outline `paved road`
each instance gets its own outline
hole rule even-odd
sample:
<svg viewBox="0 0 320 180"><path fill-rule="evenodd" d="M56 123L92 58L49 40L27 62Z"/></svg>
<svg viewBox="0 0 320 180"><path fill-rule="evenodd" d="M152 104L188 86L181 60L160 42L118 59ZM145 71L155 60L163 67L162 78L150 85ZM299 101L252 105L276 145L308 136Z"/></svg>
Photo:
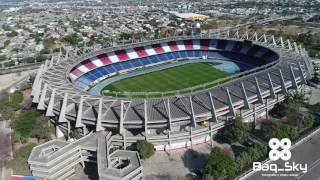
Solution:
<svg viewBox="0 0 320 180"><path fill-rule="evenodd" d="M258 180L256 179L263 180L295 180L293 179L300 180L320 180L320 133L314 136L309 140L295 148L291 151L292 153L292 158L287 162L292 163L292 162L305 164L306 163L308 168L307 173L296 172L291 174L297 174L297 176L295 177L270 177L262 176L261 172L256 173L249 177L248 180ZM277 161L273 163L277 164L279 168L283 168L284 166L284 161ZM264 174L272 174L272 172L268 171L269 172L264 172ZM281 174L283 173L279 173L277 174Z"/></svg>
<svg viewBox="0 0 320 180"><path fill-rule="evenodd" d="M10 157L11 151L11 147L10 132L10 128L8 128L8 124L7 121L0 121L0 179L3 180L5 179L5 169L4 167L6 162Z"/></svg>

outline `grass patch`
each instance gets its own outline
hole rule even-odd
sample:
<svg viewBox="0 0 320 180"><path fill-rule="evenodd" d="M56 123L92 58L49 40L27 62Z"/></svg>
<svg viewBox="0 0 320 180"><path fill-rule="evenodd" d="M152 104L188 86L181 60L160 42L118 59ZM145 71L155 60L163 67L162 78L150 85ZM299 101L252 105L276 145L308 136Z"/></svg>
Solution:
<svg viewBox="0 0 320 180"><path fill-rule="evenodd" d="M23 100L23 94L21 91L17 91L11 94L8 94L5 98L0 101L0 111L1 117L0 115L0 120L3 120L14 119L14 115L15 111L19 110L22 102Z"/></svg>
<svg viewBox="0 0 320 180"><path fill-rule="evenodd" d="M137 76L130 78L121 80L113 83L105 87L102 91L105 92L161 92L174 91L192 87L214 81L231 75L227 73L214 67L214 64L210 63L194 63L192 64L188 64L167 69L146 74Z"/></svg>
<svg viewBox="0 0 320 180"><path fill-rule="evenodd" d="M30 143L18 149L14 154L13 159L8 162L8 167L13 169L13 173L19 175L31 175L27 161L28 161L28 158L32 150L32 148L36 146L38 144L32 143Z"/></svg>

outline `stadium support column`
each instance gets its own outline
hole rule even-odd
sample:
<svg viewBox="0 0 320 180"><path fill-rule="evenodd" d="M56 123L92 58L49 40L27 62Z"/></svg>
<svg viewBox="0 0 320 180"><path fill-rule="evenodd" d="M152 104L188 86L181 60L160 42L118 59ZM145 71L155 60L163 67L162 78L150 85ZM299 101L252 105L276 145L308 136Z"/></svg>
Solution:
<svg viewBox="0 0 320 180"><path fill-rule="evenodd" d="M120 122L119 127L119 132L122 136L124 132L123 123L124 109L123 104L124 106L123 100L121 100L120 105L121 106L120 109L120 119L119 124Z"/></svg>
<svg viewBox="0 0 320 180"><path fill-rule="evenodd" d="M45 61L43 69L44 73L48 68L48 62L50 61L46 60Z"/></svg>
<svg viewBox="0 0 320 180"><path fill-rule="evenodd" d="M53 115L54 117L53 108L54 104L55 96L56 89L53 89L51 93L50 99L48 104L46 112L46 116L52 117Z"/></svg>
<svg viewBox="0 0 320 180"><path fill-rule="evenodd" d="M64 96L60 112L59 116L58 123L67 123L67 136L69 140L70 128L70 123L66 118L65 116L67 108L68 94L69 93L65 93ZM58 128L57 126L56 128Z"/></svg>
<svg viewBox="0 0 320 180"><path fill-rule="evenodd" d="M299 71L301 75L301 81L305 84L307 84L306 80L304 76L304 75L301 64L300 63L299 61L298 64Z"/></svg>
<svg viewBox="0 0 320 180"><path fill-rule="evenodd" d="M282 89L285 94L287 94L287 90L284 79L282 72L282 71L280 68L279 71L281 82Z"/></svg>
<svg viewBox="0 0 320 180"><path fill-rule="evenodd" d="M275 47L277 47L277 43L275 39L274 35L272 35L272 42Z"/></svg>
<svg viewBox="0 0 320 180"><path fill-rule="evenodd" d="M80 121L82 121L83 105L83 96L80 96L80 101L78 107L76 122L75 127L77 128L81 128L82 126L83 130L83 134L86 135L87 133L87 131L85 125Z"/></svg>
<svg viewBox="0 0 320 180"><path fill-rule="evenodd" d="M217 121L217 117L215 108L214 103L213 101L211 92L209 90L208 94L210 99L211 109L212 116L211 120L212 119L210 123L209 124L210 134L209 132L210 137L210 141L212 147L213 145L213 128L212 130L213 123L216 123Z"/></svg>
<svg viewBox="0 0 320 180"><path fill-rule="evenodd" d="M294 87L296 90L298 86L296 80L294 72L292 67L290 64L290 74L292 82L293 87Z"/></svg>
<svg viewBox="0 0 320 180"><path fill-rule="evenodd" d="M292 50L293 49L291 43L289 39L288 38L287 42L289 50Z"/></svg>
<svg viewBox="0 0 320 180"><path fill-rule="evenodd" d="M45 105L44 107L45 104L44 103L47 91L47 86L48 86L46 82L44 85L44 87L41 94L39 102L37 108L39 110L45 110Z"/></svg>
<svg viewBox="0 0 320 180"><path fill-rule="evenodd" d="M238 39L240 39L239 33L238 29L235 33L235 37Z"/></svg>
<svg viewBox="0 0 320 180"><path fill-rule="evenodd" d="M41 65L37 72L36 76L33 83L31 94L31 96L34 96L37 90L38 91L40 89L39 84L40 84L39 82L41 77L43 65Z"/></svg>
<svg viewBox="0 0 320 180"><path fill-rule="evenodd" d="M258 42L259 40L257 32L255 32L254 35L254 40Z"/></svg>
<svg viewBox="0 0 320 180"><path fill-rule="evenodd" d="M266 34L263 34L263 39L264 43L268 43L267 37Z"/></svg>
<svg viewBox="0 0 320 180"><path fill-rule="evenodd" d="M68 59L69 55L70 51L69 53L70 49L68 48L67 47L66 54L64 60L66 61Z"/></svg>
<svg viewBox="0 0 320 180"><path fill-rule="evenodd" d="M266 120L269 120L269 115L268 114L269 109L268 105L269 107L268 99L267 97L265 102L266 110Z"/></svg>
<svg viewBox="0 0 320 180"><path fill-rule="evenodd" d="M274 89L274 88L271 77L269 72L268 71L267 76L268 76L269 88L271 98L275 98L276 96Z"/></svg>
<svg viewBox="0 0 320 180"><path fill-rule="evenodd" d="M247 30L244 35L245 39L248 40L249 40L249 35Z"/></svg>
<svg viewBox="0 0 320 180"><path fill-rule="evenodd" d="M191 116L193 124L193 127L196 127L197 126L194 112L193 104L192 100L192 96L189 96L189 99L191 111Z"/></svg>
<svg viewBox="0 0 320 180"><path fill-rule="evenodd" d="M50 61L49 66L48 68L52 68L52 67L54 63L54 56L52 56Z"/></svg>
<svg viewBox="0 0 320 180"><path fill-rule="evenodd" d="M60 46L60 49L56 63L59 63L61 61L62 55L62 51Z"/></svg>
<svg viewBox="0 0 320 180"><path fill-rule="evenodd" d="M64 122L66 122L67 121L65 117L66 110L67 106L68 93L65 93L64 96L60 112L58 121L59 123Z"/></svg>
<svg viewBox="0 0 320 180"><path fill-rule="evenodd" d="M42 79L40 78L36 85L36 88L35 88L33 97L32 102L34 103L38 103L39 101L39 99L41 91Z"/></svg>
<svg viewBox="0 0 320 180"><path fill-rule="evenodd" d="M191 145L190 143L192 149L193 146L193 139L192 135L193 137L192 133L193 135L192 128L194 127L190 126L189 137L190 135L190 141Z"/></svg>
<svg viewBox="0 0 320 180"><path fill-rule="evenodd" d="M235 108L234 110L233 104L230 93L229 94L229 90L230 89L226 88L226 94L229 106L229 110L230 114L232 117L236 117Z"/></svg>
<svg viewBox="0 0 320 180"><path fill-rule="evenodd" d="M103 100L101 97L99 100L98 113L97 118L96 129L97 133L99 131L105 130L102 128L101 122L102 118L102 112Z"/></svg>
<svg viewBox="0 0 320 180"><path fill-rule="evenodd" d="M211 92L209 91L208 93L210 100L211 107L212 119L211 123L216 123L217 121L217 116L214 103L213 101Z"/></svg>
<svg viewBox="0 0 320 180"><path fill-rule="evenodd" d="M296 42L294 42L294 48L296 53L300 53L300 51L299 50Z"/></svg>
<svg viewBox="0 0 320 180"><path fill-rule="evenodd" d="M168 97L167 102L168 114L169 128L170 132L172 129L171 115L170 101Z"/></svg>
<svg viewBox="0 0 320 180"><path fill-rule="evenodd" d="M285 45L282 37L280 37L280 41L282 49L283 48L285 48Z"/></svg>
<svg viewBox="0 0 320 180"><path fill-rule="evenodd" d="M245 89L243 82L241 80L241 88L243 96L244 100L243 98L244 103L244 107L247 109L250 109L250 105L248 99Z"/></svg>
<svg viewBox="0 0 320 180"><path fill-rule="evenodd" d="M56 123L55 128L56 136L57 138L61 138L64 137L64 133L63 133L60 128Z"/></svg>
<svg viewBox="0 0 320 180"><path fill-rule="evenodd" d="M256 111L257 107L256 109L256 103L254 103L253 106L253 113L254 111L253 118L253 130L255 128L256 124L256 119L257 119L256 115L257 115Z"/></svg>
<svg viewBox="0 0 320 180"><path fill-rule="evenodd" d="M257 94L258 99L259 103L263 103L263 99L260 87L259 88L259 83L257 77L255 77L255 83Z"/></svg>
<svg viewBox="0 0 320 180"><path fill-rule="evenodd" d="M148 142L148 125L147 127L148 123L148 119L147 108L147 100L144 100L144 122L145 134L145 138Z"/></svg>

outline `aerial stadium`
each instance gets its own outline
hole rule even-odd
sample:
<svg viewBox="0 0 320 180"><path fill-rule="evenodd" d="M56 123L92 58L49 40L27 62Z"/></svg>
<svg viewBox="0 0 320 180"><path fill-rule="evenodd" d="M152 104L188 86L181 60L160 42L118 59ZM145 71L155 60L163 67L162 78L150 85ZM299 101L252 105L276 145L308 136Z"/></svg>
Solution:
<svg viewBox="0 0 320 180"><path fill-rule="evenodd" d="M34 176L49 179L62 179L73 173L75 164L87 162L97 162L100 179L142 179L142 169L140 159L138 154L126 149L138 140L146 140L154 145L157 150L170 150L180 148L192 147L201 143L212 143L212 139L219 129L230 123L238 116L248 122L254 122L261 117L267 117L270 109L276 104L284 100L285 96L292 91L302 88L312 76L312 66L305 50L294 42L270 35L226 30L204 35L175 37L122 45L91 52L80 57L74 56L59 57L41 66L36 76L32 89L33 103L37 104L37 108L51 118L56 127L57 137L69 136L71 129L79 128L84 138L71 142L64 142L57 139L36 147L31 154L28 161ZM123 159L130 160L125 166Z"/></svg>

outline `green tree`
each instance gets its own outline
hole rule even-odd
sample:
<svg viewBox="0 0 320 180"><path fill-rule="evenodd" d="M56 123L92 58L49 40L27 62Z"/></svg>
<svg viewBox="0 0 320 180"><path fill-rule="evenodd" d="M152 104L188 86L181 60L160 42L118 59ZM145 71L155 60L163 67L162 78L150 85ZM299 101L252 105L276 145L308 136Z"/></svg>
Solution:
<svg viewBox="0 0 320 180"><path fill-rule="evenodd" d="M6 40L4 43L4 47L6 47L12 42L10 40Z"/></svg>
<svg viewBox="0 0 320 180"><path fill-rule="evenodd" d="M71 35L69 35L64 37L64 41L65 41L71 44L72 45L77 45L81 42L83 41L82 37L79 35L75 33Z"/></svg>
<svg viewBox="0 0 320 180"><path fill-rule="evenodd" d="M0 55L0 61L3 61L7 59L6 55Z"/></svg>
<svg viewBox="0 0 320 180"><path fill-rule="evenodd" d="M302 121L302 127L305 128L309 128L313 126L315 124L316 120L314 116L312 115L311 115L307 117Z"/></svg>
<svg viewBox="0 0 320 180"><path fill-rule="evenodd" d="M224 138L229 142L227 143L233 143L238 142L242 144L243 143L247 140L249 135L249 131L250 129L248 124L244 123L243 123L241 118L237 117L232 124L228 126L224 129L224 133L223 134Z"/></svg>
<svg viewBox="0 0 320 180"><path fill-rule="evenodd" d="M318 104L310 105L310 109L312 110L312 114L313 112L316 116L320 116L320 103L316 103Z"/></svg>
<svg viewBox="0 0 320 180"><path fill-rule="evenodd" d="M307 92L304 90L297 90L289 94L287 98L287 103L288 101L289 105L301 107L306 105L309 99L308 95L307 97Z"/></svg>
<svg viewBox="0 0 320 180"><path fill-rule="evenodd" d="M263 144L256 143L252 146L248 147L248 149L247 150L242 152L238 155L236 156L235 161L237 165L237 170L240 171L245 168L251 166L253 161L257 161L260 160L266 156L268 152L267 147L267 146Z"/></svg>
<svg viewBox="0 0 320 180"><path fill-rule="evenodd" d="M26 142L28 138L32 135L32 131L35 123L36 123L37 119L40 115L39 112L33 109L25 112L20 115L19 119L14 121L13 124L14 131L19 132L21 136L21 140L22 142Z"/></svg>
<svg viewBox="0 0 320 180"><path fill-rule="evenodd" d="M298 90L289 94L286 100L287 105L286 116L288 120L289 124L290 124L297 127L302 123L303 117L301 112L301 108L306 106L309 99L306 92L303 90Z"/></svg>
<svg viewBox="0 0 320 180"><path fill-rule="evenodd" d="M237 156L236 156L235 160L236 164L238 170L241 170L247 167L252 161L251 157L247 152L243 152L241 153Z"/></svg>
<svg viewBox="0 0 320 180"><path fill-rule="evenodd" d="M154 145L150 143L145 140L138 140L136 143L136 149L138 152L141 158L146 159L150 157L154 154L155 150L154 149Z"/></svg>
<svg viewBox="0 0 320 180"><path fill-rule="evenodd" d="M4 66L7 67L15 66L15 62L11 60L11 61L6 62L5 61Z"/></svg>
<svg viewBox="0 0 320 180"><path fill-rule="evenodd" d="M46 54L50 54L50 49L45 48L41 50L40 53L41 55Z"/></svg>
<svg viewBox="0 0 320 180"><path fill-rule="evenodd" d="M289 138L292 140L296 139L297 138L299 134L298 131L298 127L294 127L287 124L278 120L274 120L270 123L267 123L265 122L261 124L261 129L263 133L265 138L268 140L272 138L276 138L280 139L285 138Z"/></svg>
<svg viewBox="0 0 320 180"><path fill-rule="evenodd" d="M11 32L6 34L8 38L9 37L14 37L18 35L18 32L17 32L13 30Z"/></svg>
<svg viewBox="0 0 320 180"><path fill-rule="evenodd" d="M26 57L22 59L22 62L27 63L34 63L35 62L35 58L31 56L30 57Z"/></svg>
<svg viewBox="0 0 320 180"><path fill-rule="evenodd" d="M18 132L14 131L13 133L12 131L11 138L14 143L21 142L21 136L20 132Z"/></svg>
<svg viewBox="0 0 320 180"><path fill-rule="evenodd" d="M71 128L70 135L69 133L70 138L74 138L77 139L81 138L80 129L78 128L73 128L72 130Z"/></svg>
<svg viewBox="0 0 320 180"><path fill-rule="evenodd" d="M46 60L49 58L47 56L43 55L39 54L41 55L36 56L35 58L37 62L41 62Z"/></svg>
<svg viewBox="0 0 320 180"><path fill-rule="evenodd" d="M48 121L50 120L43 116L40 116L36 118L36 121L32 127L31 137L37 138L38 140L38 141L42 139L49 140L50 138L50 129L48 125Z"/></svg>
<svg viewBox="0 0 320 180"><path fill-rule="evenodd" d="M220 148L216 147L214 148L213 148L208 158L207 165L206 163L204 175L205 173L205 179L211 179L218 180L222 179L231 178L235 176L236 170L236 164L234 160L229 156L223 152Z"/></svg>

